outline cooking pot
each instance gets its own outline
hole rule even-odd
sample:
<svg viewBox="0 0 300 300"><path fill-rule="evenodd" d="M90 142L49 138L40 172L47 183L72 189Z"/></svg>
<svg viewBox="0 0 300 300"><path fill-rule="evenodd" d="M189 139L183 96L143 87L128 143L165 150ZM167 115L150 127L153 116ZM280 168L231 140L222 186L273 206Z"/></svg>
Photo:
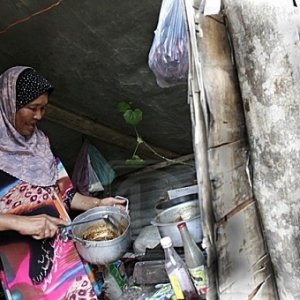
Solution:
<svg viewBox="0 0 300 300"><path fill-rule="evenodd" d="M158 214L155 218L151 220L151 224L157 227L160 233L161 237L169 236L171 239L174 247L182 247L183 244L180 233L177 227L178 224L183 221L187 224L187 227L191 235L197 244L202 241L203 236L200 212L199 201L197 198L196 200L188 201L174 206L165 210Z"/></svg>
<svg viewBox="0 0 300 300"><path fill-rule="evenodd" d="M81 221L85 221L94 219L98 216L100 220L72 226L72 233L68 233L68 237L73 240L80 255L88 262L94 264L100 264L104 265L115 261L121 258L125 254L129 247L131 242L130 227L131 220L128 214L128 200L125 211L113 206L106 206L98 207L88 210L74 218L73 222ZM109 240L88 240L83 238L84 235L92 229L90 228L96 228L102 237L109 236ZM118 223L122 233L112 232L113 229L106 224L105 218L101 218L102 216L107 214L114 219L116 223Z"/></svg>
<svg viewBox="0 0 300 300"><path fill-rule="evenodd" d="M158 201L155 205L155 210L157 214L158 214L165 210L166 209L182 203L193 200L197 199L198 195L199 194L187 194L189 195L185 195L178 197L161 201Z"/></svg>

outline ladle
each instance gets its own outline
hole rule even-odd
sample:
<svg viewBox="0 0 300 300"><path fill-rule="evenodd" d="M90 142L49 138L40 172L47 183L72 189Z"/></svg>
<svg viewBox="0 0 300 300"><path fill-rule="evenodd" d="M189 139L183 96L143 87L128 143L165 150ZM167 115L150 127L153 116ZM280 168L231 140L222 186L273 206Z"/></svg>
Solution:
<svg viewBox="0 0 300 300"><path fill-rule="evenodd" d="M117 233L120 233L120 228L119 224L113 217L108 214L104 214L106 215L98 216L96 218L84 220L72 222L70 224L66 225L59 224L58 227L59 228L61 229L70 227L81 224L97 221L101 219L104 219L107 225L113 229L115 231L117 231Z"/></svg>

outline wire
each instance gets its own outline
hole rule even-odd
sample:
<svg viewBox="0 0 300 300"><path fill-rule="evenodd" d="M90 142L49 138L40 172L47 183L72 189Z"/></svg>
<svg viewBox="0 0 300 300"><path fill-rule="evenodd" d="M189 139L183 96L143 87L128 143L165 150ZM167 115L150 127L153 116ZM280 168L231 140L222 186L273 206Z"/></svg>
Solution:
<svg viewBox="0 0 300 300"><path fill-rule="evenodd" d="M65 0L60 0L46 8L39 11L25 18L19 20L7 26L4 30L0 31L0 34L4 34L6 32L11 28L14 26L29 20L34 17L45 12L50 10L56 6L57 6L62 2Z"/></svg>

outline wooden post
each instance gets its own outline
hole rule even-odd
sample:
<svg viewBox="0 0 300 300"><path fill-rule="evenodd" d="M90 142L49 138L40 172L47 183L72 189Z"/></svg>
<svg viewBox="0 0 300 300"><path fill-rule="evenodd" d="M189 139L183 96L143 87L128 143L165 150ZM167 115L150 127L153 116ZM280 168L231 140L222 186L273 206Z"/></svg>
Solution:
<svg viewBox="0 0 300 300"><path fill-rule="evenodd" d="M253 170L253 189L262 218L266 238L275 274L279 298L288 300L300 299L300 254L299 250L300 232L299 224L300 220L300 128L299 123L300 67L300 49L297 17L299 19L298 9L295 5L299 1L265 0L223 0L224 10L233 44L245 114L251 152L251 158Z"/></svg>

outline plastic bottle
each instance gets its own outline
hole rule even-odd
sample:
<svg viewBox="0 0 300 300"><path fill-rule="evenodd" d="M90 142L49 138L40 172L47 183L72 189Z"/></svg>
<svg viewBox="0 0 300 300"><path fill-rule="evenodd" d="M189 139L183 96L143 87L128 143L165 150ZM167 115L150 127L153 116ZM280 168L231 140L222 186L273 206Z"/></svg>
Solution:
<svg viewBox="0 0 300 300"><path fill-rule="evenodd" d="M171 284L176 296L176 299L195 300L200 299L196 291L185 264L181 257L177 253L174 248L170 237L165 237L161 239L161 244L164 250L165 256L165 268L169 278Z"/></svg>
<svg viewBox="0 0 300 300"><path fill-rule="evenodd" d="M195 287L201 299L206 299L207 286L206 265L206 261L204 256L202 252L195 242L190 233L185 222L183 222L177 225L180 232L182 238L184 250L184 258Z"/></svg>

